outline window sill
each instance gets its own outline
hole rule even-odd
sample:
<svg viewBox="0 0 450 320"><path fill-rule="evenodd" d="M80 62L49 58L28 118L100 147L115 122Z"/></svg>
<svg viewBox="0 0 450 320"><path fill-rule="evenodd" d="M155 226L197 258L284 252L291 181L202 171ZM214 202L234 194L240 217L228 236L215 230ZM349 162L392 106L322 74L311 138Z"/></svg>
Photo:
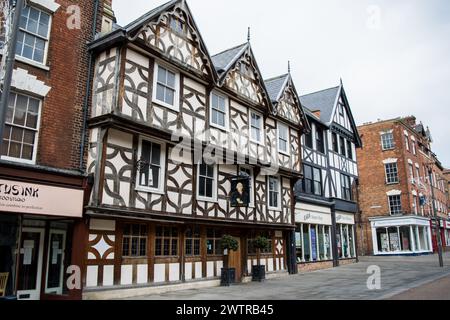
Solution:
<svg viewBox="0 0 450 320"><path fill-rule="evenodd" d="M197 195L197 199L195 200L200 201L211 203L218 203L218 199L214 198L209 198L198 196Z"/></svg>
<svg viewBox="0 0 450 320"><path fill-rule="evenodd" d="M45 65L34 61L17 55L15 56L15 60L32 66L38 68L43 69L41 70L49 71L50 69L49 67Z"/></svg>
<svg viewBox="0 0 450 320"><path fill-rule="evenodd" d="M137 187L136 186L135 191L140 192L148 193L152 194L165 195L166 193L162 190L153 189L142 187Z"/></svg>
<svg viewBox="0 0 450 320"><path fill-rule="evenodd" d="M35 165L36 163L36 161L34 160L27 160L18 158L14 158L5 156L1 156L0 159L1 160L9 161L11 162L25 164L31 165Z"/></svg>
<svg viewBox="0 0 450 320"><path fill-rule="evenodd" d="M268 206L268 210L271 211L282 212L282 209L281 208L277 208Z"/></svg>
<svg viewBox="0 0 450 320"><path fill-rule="evenodd" d="M212 123L210 123L210 127L226 132L226 133L230 133L230 129L227 127L223 127L219 125Z"/></svg>
<svg viewBox="0 0 450 320"><path fill-rule="evenodd" d="M258 145L259 146L260 146L264 147L265 145L265 143L261 141L253 140L255 139L250 139L250 142Z"/></svg>
<svg viewBox="0 0 450 320"><path fill-rule="evenodd" d="M290 157L290 153L288 152L280 151L279 149L279 154L280 154Z"/></svg>
<svg viewBox="0 0 450 320"><path fill-rule="evenodd" d="M382 149L383 153L385 151L390 151L395 150L395 147L392 148Z"/></svg>
<svg viewBox="0 0 450 320"><path fill-rule="evenodd" d="M153 103L158 105L162 107L164 107L176 112L180 112L180 110L179 106L174 106L166 103L162 101L156 100L158 99L153 99Z"/></svg>

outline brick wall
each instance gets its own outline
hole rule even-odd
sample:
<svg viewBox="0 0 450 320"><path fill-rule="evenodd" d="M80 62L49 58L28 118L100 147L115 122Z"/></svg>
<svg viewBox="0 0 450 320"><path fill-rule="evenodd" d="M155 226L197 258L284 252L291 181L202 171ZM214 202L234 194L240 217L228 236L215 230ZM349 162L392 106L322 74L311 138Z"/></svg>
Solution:
<svg viewBox="0 0 450 320"><path fill-rule="evenodd" d="M92 34L95 0L55 0L61 6L53 15L49 41L47 60L48 71L17 61L15 66L26 70L52 88L42 103L41 118L36 164L61 169L70 169L75 170L79 168L80 148L83 124L83 109L88 69L88 60L87 43L93 39ZM66 9L71 5L78 5L81 10L81 29L69 29L66 22L71 15ZM98 31L99 29L102 15L98 14Z"/></svg>

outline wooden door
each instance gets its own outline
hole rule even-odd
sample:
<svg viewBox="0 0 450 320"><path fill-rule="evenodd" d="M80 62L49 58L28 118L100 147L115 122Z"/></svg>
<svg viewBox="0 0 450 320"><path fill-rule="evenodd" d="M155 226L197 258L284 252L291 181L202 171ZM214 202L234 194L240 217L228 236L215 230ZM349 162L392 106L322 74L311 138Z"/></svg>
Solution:
<svg viewBox="0 0 450 320"><path fill-rule="evenodd" d="M235 268L236 270L236 282L241 282L242 268L241 246L241 242L239 238L234 238L238 241L239 247L237 251L231 251L229 254L229 267L231 268Z"/></svg>

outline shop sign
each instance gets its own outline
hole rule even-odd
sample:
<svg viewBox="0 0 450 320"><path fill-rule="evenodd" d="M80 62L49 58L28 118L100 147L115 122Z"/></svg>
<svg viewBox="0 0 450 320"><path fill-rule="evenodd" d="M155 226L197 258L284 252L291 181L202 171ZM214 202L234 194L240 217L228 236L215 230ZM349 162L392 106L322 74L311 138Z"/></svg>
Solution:
<svg viewBox="0 0 450 320"><path fill-rule="evenodd" d="M83 210L83 190L79 190L66 188L49 186L45 185L19 182L0 179L0 212L7 212L29 214L81 218Z"/></svg>
<svg viewBox="0 0 450 320"><path fill-rule="evenodd" d="M312 224L327 225L331 225L331 216L330 214L326 214L314 212L302 211L297 211L295 217L295 222L298 223Z"/></svg>
<svg viewBox="0 0 450 320"><path fill-rule="evenodd" d="M381 227L387 227L406 226L410 225L414 226L416 225L419 226L429 226L430 222L430 221L426 220L412 219L396 219L394 220L390 220L372 221L372 225L374 228Z"/></svg>
<svg viewBox="0 0 450 320"><path fill-rule="evenodd" d="M336 213L336 223L339 224L345 224L354 225L355 223L355 219L354 215L350 214L346 214Z"/></svg>
<svg viewBox="0 0 450 320"><path fill-rule="evenodd" d="M450 221L445 221L445 227L446 229L450 229Z"/></svg>

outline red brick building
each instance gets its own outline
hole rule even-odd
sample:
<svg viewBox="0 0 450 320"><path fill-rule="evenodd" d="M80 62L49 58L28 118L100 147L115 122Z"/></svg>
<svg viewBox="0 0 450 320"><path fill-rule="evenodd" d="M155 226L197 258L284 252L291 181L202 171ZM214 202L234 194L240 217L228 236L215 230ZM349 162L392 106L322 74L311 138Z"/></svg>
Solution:
<svg viewBox="0 0 450 320"><path fill-rule="evenodd" d="M360 176L359 191L361 216L358 229L358 242L361 255L367 255L416 254L429 253L436 248L436 240L435 233L432 229L435 220L432 206L433 200L431 188L434 192L434 201L438 215L441 219L441 232L443 243L447 240L445 236L448 223L444 184L442 178L442 167L435 154L431 152L431 138L430 131L421 124L416 122L416 117L405 117L365 124L358 128L363 142L363 148L357 151ZM430 180L429 175L430 168L432 172Z"/></svg>
<svg viewBox="0 0 450 320"><path fill-rule="evenodd" d="M84 193L88 186L85 174L85 147L86 131L84 123L89 100L86 96L91 68L87 45L102 28L111 28L113 19L110 0L30 0L22 10L18 36L9 105L7 109L1 149L0 170L0 272L8 273L7 295L23 299L59 299L80 297L80 290L69 290L66 284L68 267L83 262L79 250L72 250L72 246L85 236L82 220ZM3 33L0 54L5 54L4 42L9 36ZM74 280L74 288L78 282Z"/></svg>

